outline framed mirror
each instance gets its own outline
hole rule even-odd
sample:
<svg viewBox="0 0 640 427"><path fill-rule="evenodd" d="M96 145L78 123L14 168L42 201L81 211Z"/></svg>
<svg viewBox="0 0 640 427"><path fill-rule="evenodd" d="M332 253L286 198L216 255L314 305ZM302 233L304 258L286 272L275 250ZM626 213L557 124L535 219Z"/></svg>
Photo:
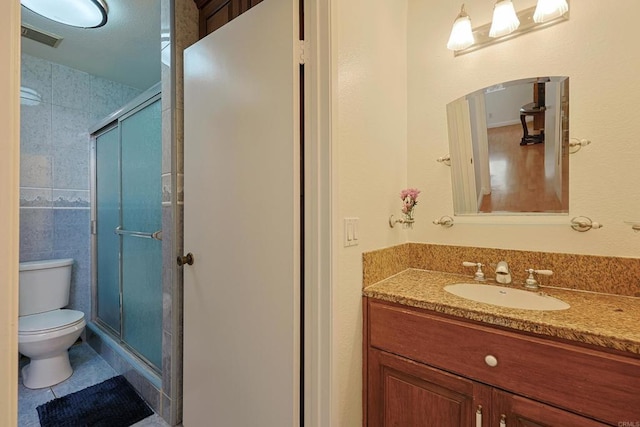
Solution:
<svg viewBox="0 0 640 427"><path fill-rule="evenodd" d="M454 208L454 215L549 215L568 214L569 208L569 78L565 76L542 76L504 82L472 92L448 104L447 111Z"/></svg>

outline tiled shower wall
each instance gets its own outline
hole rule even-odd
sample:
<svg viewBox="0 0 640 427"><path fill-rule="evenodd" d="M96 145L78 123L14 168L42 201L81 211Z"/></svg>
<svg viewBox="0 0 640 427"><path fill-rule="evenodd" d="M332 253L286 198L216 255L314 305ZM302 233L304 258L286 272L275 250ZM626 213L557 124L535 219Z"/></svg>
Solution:
<svg viewBox="0 0 640 427"><path fill-rule="evenodd" d="M83 311L89 319L91 307L90 204L90 150L89 127L139 95L143 91L28 55L22 54L21 87L35 91L40 98L39 103L28 101L21 96L20 261L27 261L58 258L71 258L75 259L70 296L70 308Z"/></svg>

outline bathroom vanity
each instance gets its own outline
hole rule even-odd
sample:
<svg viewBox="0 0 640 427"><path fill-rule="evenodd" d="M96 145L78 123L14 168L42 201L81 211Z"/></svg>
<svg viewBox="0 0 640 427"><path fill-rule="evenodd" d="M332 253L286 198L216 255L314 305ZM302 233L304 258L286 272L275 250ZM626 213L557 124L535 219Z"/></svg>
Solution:
<svg viewBox="0 0 640 427"><path fill-rule="evenodd" d="M452 295L442 290L445 285L469 281L468 277L455 274L409 269L364 289L363 386L364 426L468 426L481 427L542 426L583 427L609 425L640 425L640 325L640 299L549 288L543 290L571 305L568 310L542 311L511 309L479 303Z"/></svg>

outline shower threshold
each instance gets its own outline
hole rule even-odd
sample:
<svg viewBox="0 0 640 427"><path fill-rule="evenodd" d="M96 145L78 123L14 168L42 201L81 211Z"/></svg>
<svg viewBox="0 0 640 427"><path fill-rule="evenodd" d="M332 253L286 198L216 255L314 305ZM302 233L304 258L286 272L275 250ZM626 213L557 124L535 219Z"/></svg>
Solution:
<svg viewBox="0 0 640 427"><path fill-rule="evenodd" d="M146 362L125 347L117 340L97 322L92 321L87 323L87 340L91 346L98 353L117 371L126 376L132 376L128 379L140 393L144 393L136 383L140 384L141 388L148 389L151 385L160 395L162 392L162 380L160 374ZM148 402L147 397L143 395Z"/></svg>

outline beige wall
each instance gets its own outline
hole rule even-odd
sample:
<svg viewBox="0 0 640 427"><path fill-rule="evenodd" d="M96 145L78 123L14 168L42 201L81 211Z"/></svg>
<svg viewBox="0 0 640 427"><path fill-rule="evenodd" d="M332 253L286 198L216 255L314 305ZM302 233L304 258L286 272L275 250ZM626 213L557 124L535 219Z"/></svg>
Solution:
<svg viewBox="0 0 640 427"><path fill-rule="evenodd" d="M637 101L640 97L640 50L637 45L636 17L640 12L640 2L629 0L615 2L617 11L611 10L611 2L575 1L570 3L570 21L465 55L456 57L445 47L459 4L439 1L410 0L408 18L408 156L409 184L422 188L424 197L416 212L418 224L408 240L417 242L629 257L640 257L640 237L623 221L640 220L640 147L637 136ZM451 230L432 225L430 221L443 215L453 216L450 169L436 162L436 158L449 152L445 108L447 103L474 90L499 82L538 75L566 75L570 77L570 136L591 139L592 144L570 157L570 215L562 218L494 218L493 222L505 223L510 220L514 225L479 225L477 219L455 217L456 224ZM485 0L471 0L464 3L475 27L490 22L491 4ZM604 224L603 229L578 234L569 227L569 218L584 215ZM525 7L524 2L517 2L518 9Z"/></svg>
<svg viewBox="0 0 640 427"><path fill-rule="evenodd" d="M332 426L352 426L361 423L361 252L385 247L406 241L540 251L632 257L640 257L640 237L623 221L640 220L640 145L637 140L635 99L640 98L640 51L635 44L635 18L640 12L640 3L633 0L618 1L621 13L609 12L607 2L571 1L570 21L456 58L445 46L460 4L433 0L388 1L332 1L333 103L333 146L334 238ZM467 93L498 82L538 75L569 75L571 84L570 136L590 139L593 143L570 158L570 215L562 217L502 217L483 220L456 217L456 226L447 230L431 223L442 215L453 215L450 170L435 159L449 152L445 104ZM423 190L416 211L417 223L413 230L391 229L385 224L390 213L399 214L398 190L411 185ZM493 4L484 0L467 0L465 4L475 27L490 22ZM360 216L360 246L348 248L342 246L344 216ZM604 224L605 228L580 234L569 227L570 217L584 215ZM535 5L535 0L519 0L518 9Z"/></svg>
<svg viewBox="0 0 640 427"><path fill-rule="evenodd" d="M356 426L361 424L361 325L362 321L361 300L361 252L405 242L407 232L398 228L391 230L387 224L389 213L399 213L400 205L399 193L406 183L406 2L401 0L363 0L343 1L331 1L332 13L333 106L332 117L333 176L334 276L332 303L332 426ZM355 247L343 248L343 217L360 217L360 245Z"/></svg>
<svg viewBox="0 0 640 427"><path fill-rule="evenodd" d="M20 3L16 0L0 3L0 63L4 64L0 69L0 152L0 230L0 425L7 426L16 425L17 405L17 327L18 239L19 221L18 217L19 159L19 71L20 43L19 37L20 11Z"/></svg>
<svg viewBox="0 0 640 427"><path fill-rule="evenodd" d="M625 256L640 255L640 237L621 221L640 218L639 162L640 146L636 137L634 100L640 96L640 80L635 73L640 67L640 51L635 44L635 17L640 11L640 3L634 0L620 0L622 13L607 12L607 2L571 1L571 21L457 58L444 47L459 5L435 0L408 0L409 4L402 0L332 1L333 105L332 109L334 260L332 355L332 426L359 426L361 417L361 252L409 241ZM451 230L431 225L433 219L452 212L449 169L434 160L448 152L445 104L469 92L492 83L538 74L569 75L571 79L571 136L591 139L593 143L571 158L571 215L586 215L605 224L603 229L580 234L563 225L482 225L457 223ZM9 126L19 106L0 103L1 132L0 191L4 200L17 199L17 128ZM17 288L3 285L17 282L17 242L7 258L0 257L0 314L0 348L15 348L15 313L10 308ZM14 425L17 351L0 351L0 425ZM385 224L390 213L399 214L398 190L411 185L424 190L416 214L418 222L414 230L391 229ZM19 2L0 2L0 29L6 33L0 40L0 54L5 65L15 53L9 47L16 45ZM360 217L360 246L346 248L342 247L342 218L349 216ZM17 211L3 202L0 208L1 235L17 241ZM490 21L490 6L486 1L468 0L465 4L476 26ZM11 89L10 75L17 76L17 69L0 69L0 95ZM4 243L0 250L13 248Z"/></svg>

